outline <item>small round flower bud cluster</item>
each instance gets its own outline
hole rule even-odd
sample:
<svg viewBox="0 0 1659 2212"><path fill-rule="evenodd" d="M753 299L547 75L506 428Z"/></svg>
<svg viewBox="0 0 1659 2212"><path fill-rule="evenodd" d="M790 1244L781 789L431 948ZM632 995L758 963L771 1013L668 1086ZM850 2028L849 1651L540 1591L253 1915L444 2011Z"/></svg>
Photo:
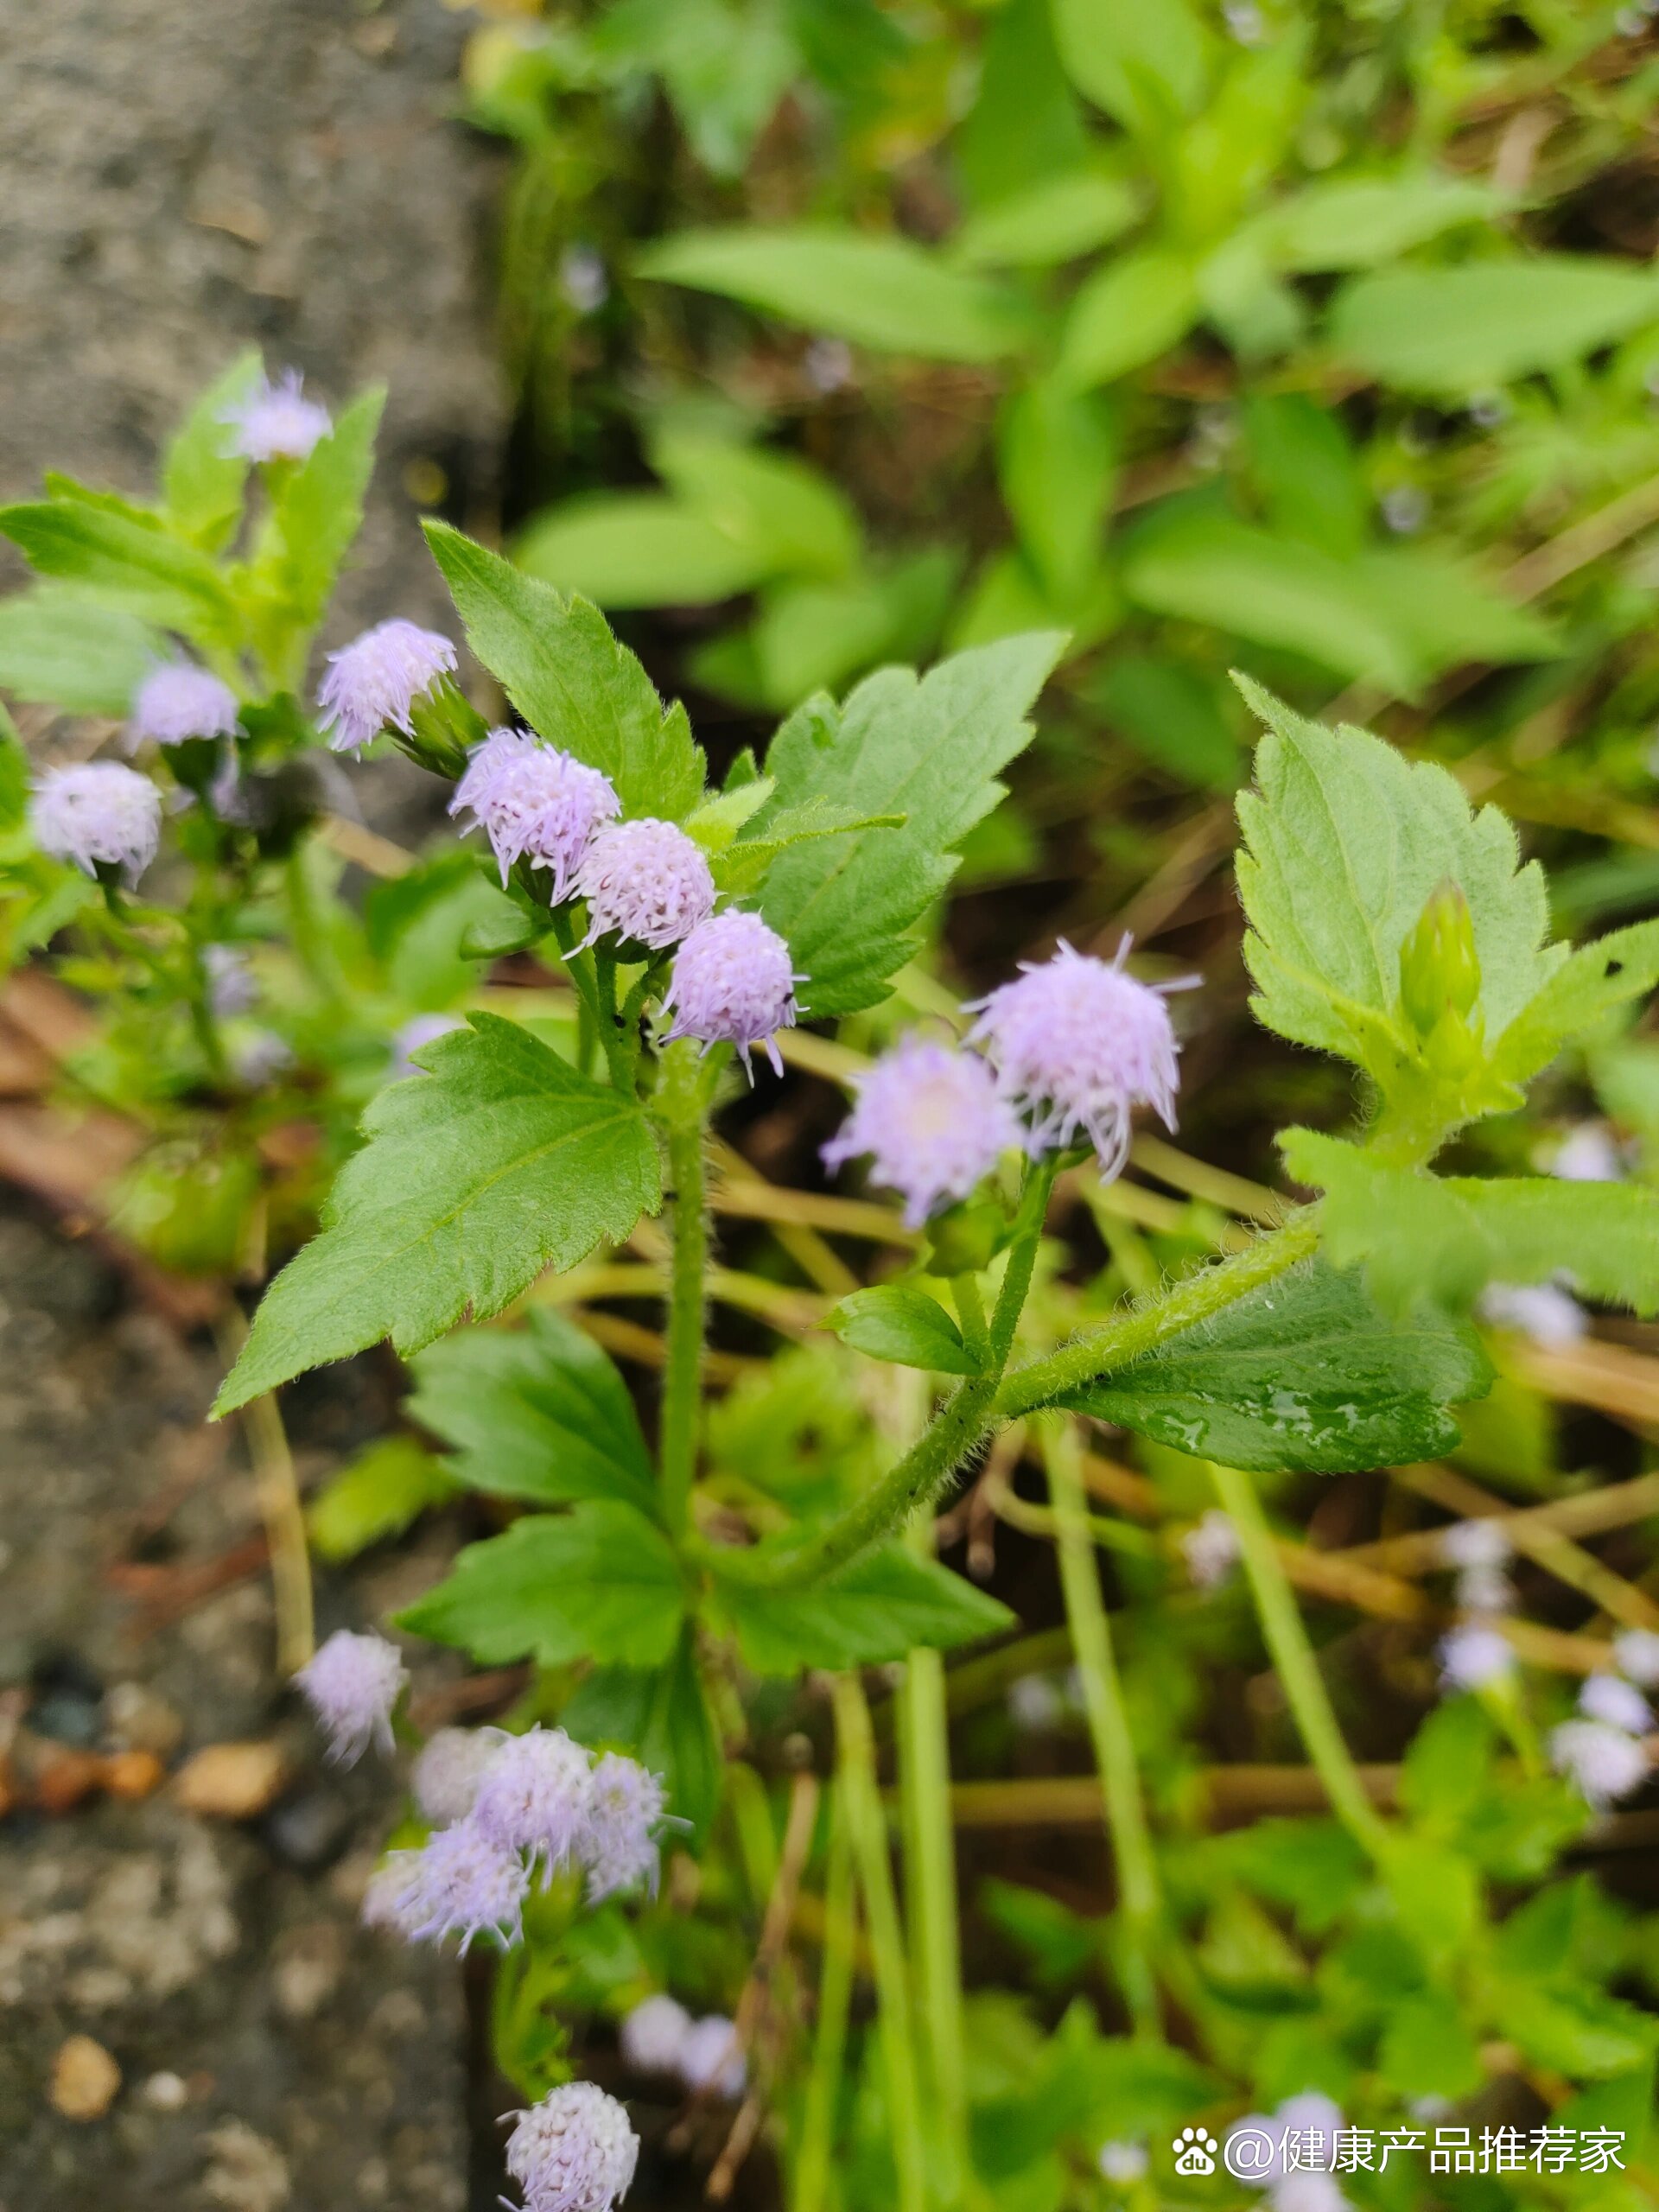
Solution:
<svg viewBox="0 0 1659 2212"><path fill-rule="evenodd" d="M1144 986L1123 971L1128 940L1112 963L1079 953L1063 941L1052 960L1024 967L1019 977L978 1002L980 1019L970 1036L994 1063L1001 1096L1030 1121L1028 1147L1033 1154L1088 1137L1107 1177L1120 1173L1127 1158L1134 1108L1147 1103L1173 1129L1179 1074L1176 1042L1164 995L1173 985Z"/></svg>
<svg viewBox="0 0 1659 2212"><path fill-rule="evenodd" d="M610 2212L632 2183L639 2144L621 2104L589 2082L573 2082L556 2088L537 2105L512 2115L517 2123L506 2144L506 2170L523 2191L524 2212Z"/></svg>
<svg viewBox="0 0 1659 2212"><path fill-rule="evenodd" d="M1216 1590L1229 1580L1242 1556L1238 1535L1230 1516L1219 1509L1211 1509L1179 1538L1179 1547L1188 1576L1196 1589L1205 1592Z"/></svg>
<svg viewBox="0 0 1659 2212"><path fill-rule="evenodd" d="M238 729L238 703L234 693L219 678L189 662L174 661L158 664L143 678L134 693L127 734L129 750L149 740L167 747L193 740L214 740L232 736Z"/></svg>
<svg viewBox="0 0 1659 2212"><path fill-rule="evenodd" d="M623 2019L620 2034L620 2049L626 2063L641 2074L677 2078L690 2092L735 2099L741 2094L747 2082L747 2069L733 2019L719 2014L694 2018L675 1999L663 1993L646 1998Z"/></svg>
<svg viewBox="0 0 1659 2212"><path fill-rule="evenodd" d="M616 815L620 804L610 781L601 772L526 732L499 727L474 750L451 802L450 814L471 813L474 825L485 829L505 886L514 862L526 857L532 867L551 873L551 903L561 904L570 895L574 876L596 831Z"/></svg>
<svg viewBox="0 0 1659 2212"><path fill-rule="evenodd" d="M1510 1539L1499 1519L1471 1519L1452 1525L1440 1536L1440 1552L1446 1563L1456 1569L1455 1602L1463 1611L1478 1615L1500 1614L1513 1611L1516 1601L1515 1590L1506 1570L1513 1553Z"/></svg>
<svg viewBox="0 0 1659 2212"><path fill-rule="evenodd" d="M1631 1794L1646 1780L1650 1770L1646 1747L1637 1737L1605 1721L1588 1718L1563 1722L1550 1733L1549 1749L1552 1764L1566 1777L1590 1806L1600 1811Z"/></svg>
<svg viewBox="0 0 1659 2212"><path fill-rule="evenodd" d="M295 1678L328 1738L329 1756L339 1764L353 1764L372 1742L388 1756L393 1748L391 1714L409 1675L397 1648L378 1634L339 1630L327 1638Z"/></svg>
<svg viewBox="0 0 1659 2212"><path fill-rule="evenodd" d="M1480 1691L1497 1688L1514 1677L1516 1656L1507 1638L1497 1628L1478 1621L1464 1624L1448 1631L1438 1648L1442 1689L1449 1694Z"/></svg>
<svg viewBox="0 0 1659 2212"><path fill-rule="evenodd" d="M589 905L588 944L611 934L658 951L683 940L713 913L716 893L709 861L697 842L671 823L645 817L612 824L595 834L582 859L575 886Z"/></svg>
<svg viewBox="0 0 1659 2212"><path fill-rule="evenodd" d="M458 666L456 650L448 639L404 620L393 618L372 627L328 658L328 667L318 690L318 702L324 714L323 729L334 752L357 752L388 728L411 735L413 708Z"/></svg>
<svg viewBox="0 0 1659 2212"><path fill-rule="evenodd" d="M304 461L333 426L326 408L303 397L302 374L291 369L284 371L275 385L263 373L257 385L220 418L232 434L226 457L238 457L257 463Z"/></svg>
<svg viewBox="0 0 1659 2212"><path fill-rule="evenodd" d="M201 958L207 982L210 1007L215 1017L224 1021L251 1012L257 1001L257 987L245 953L236 946L221 943L212 943L203 948Z"/></svg>
<svg viewBox="0 0 1659 2212"><path fill-rule="evenodd" d="M709 1045L723 1040L735 1046L752 1081L750 1047L762 1046L776 1074L783 1071L775 1041L776 1033L796 1023L795 982L787 944L758 916L729 909L699 924L680 944L664 1007L675 1016L664 1042L684 1036Z"/></svg>
<svg viewBox="0 0 1659 2212"><path fill-rule="evenodd" d="M998 1092L995 1075L983 1059L942 1043L912 1035L883 1056L857 1084L855 1107L837 1135L822 1148L823 1161L832 1169L857 1155L869 1154L874 1179L904 1198L906 1224L914 1229L947 1203L965 1199L1022 1136L1012 1109Z"/></svg>
<svg viewBox="0 0 1659 2212"><path fill-rule="evenodd" d="M1266 2202L1274 2212L1342 2212L1346 2202L1330 2169L1335 2152L1335 2138L1344 2124L1342 2113L1330 2098L1311 2089L1284 2101L1270 2116L1253 2113L1232 2125L1229 2139L1241 2133L1266 2139L1271 2149L1268 2164L1250 2169L1250 2182L1266 2186Z"/></svg>
<svg viewBox="0 0 1659 2212"><path fill-rule="evenodd" d="M656 1877L664 1799L661 1783L632 1759L610 1752L598 1760L560 1729L537 1726L517 1735L494 1729L439 1731L419 1755L413 1778L417 1804L438 1826L422 1847L392 1853L376 1876L365 1904L365 1916L417 1941L460 1935L463 1947L486 1931L510 1944L518 1935L522 1904L538 1871L543 1883L569 1866L583 1868L590 1902Z"/></svg>
<svg viewBox="0 0 1659 2212"><path fill-rule="evenodd" d="M29 817L35 841L44 853L96 877L100 868L118 870L128 884L135 883L155 858L160 840L161 798L156 788L146 777L118 763L94 761L43 771L35 785Z"/></svg>

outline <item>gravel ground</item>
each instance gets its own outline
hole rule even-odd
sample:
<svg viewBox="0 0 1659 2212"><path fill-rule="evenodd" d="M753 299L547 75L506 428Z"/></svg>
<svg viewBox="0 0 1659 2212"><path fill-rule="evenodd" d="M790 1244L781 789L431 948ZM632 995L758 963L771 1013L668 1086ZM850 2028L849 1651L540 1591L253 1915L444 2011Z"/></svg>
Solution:
<svg viewBox="0 0 1659 2212"><path fill-rule="evenodd" d="M250 1740L280 1750L292 1777L267 1806L241 1820L201 1817L177 1803L172 1783L137 1803L92 1799L57 1817L27 1809L0 1823L0 2205L7 2212L79 2212L96 2202L133 2212L333 2212L384 2204L402 2212L461 2212L467 2201L466 2030L454 1965L362 1931L356 1904L398 1802L396 1779L369 1767L346 1777L321 1766L308 1728L273 1680L269 1584L257 1567L189 1605L176 1601L255 1530L252 1491L234 1434L200 1426L219 1363L134 1309L99 1260L13 1203L0 1203L0 1707L18 1771L86 1748L154 1749L175 1770L204 1745ZM321 1592L323 1625L372 1617L428 1582L441 1567L436 1540ZM120 2086L97 2117L76 2120L54 2109L54 2069L73 2036L91 2037L120 2069ZM378 1410L351 1408L340 1387L315 1402L298 1439L302 1466L318 1465Z"/></svg>

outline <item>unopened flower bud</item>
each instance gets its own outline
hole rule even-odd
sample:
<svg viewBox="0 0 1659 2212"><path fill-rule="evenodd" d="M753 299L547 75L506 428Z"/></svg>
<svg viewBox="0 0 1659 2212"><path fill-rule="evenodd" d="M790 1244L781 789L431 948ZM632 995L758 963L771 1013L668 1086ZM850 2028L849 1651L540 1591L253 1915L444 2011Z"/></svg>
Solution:
<svg viewBox="0 0 1659 2212"><path fill-rule="evenodd" d="M523 2191L525 2212L607 2212L626 2192L633 2177L639 2145L623 2106L592 2082L576 2081L557 2087L536 2106L514 2114L517 2123L506 2144L506 2170Z"/></svg>
<svg viewBox="0 0 1659 2212"><path fill-rule="evenodd" d="M1402 944L1399 958L1402 1004L1413 1027L1425 1040L1434 1035L1449 1011L1458 1027L1466 1027L1480 998L1481 972L1468 903L1459 886L1447 878L1431 893L1419 918Z"/></svg>
<svg viewBox="0 0 1659 2212"><path fill-rule="evenodd" d="M321 439L330 433L333 423L325 407L303 397L302 373L289 368L274 385L263 374L255 388L226 413L223 421L232 434L227 454L262 464L278 461L298 462L307 459Z"/></svg>

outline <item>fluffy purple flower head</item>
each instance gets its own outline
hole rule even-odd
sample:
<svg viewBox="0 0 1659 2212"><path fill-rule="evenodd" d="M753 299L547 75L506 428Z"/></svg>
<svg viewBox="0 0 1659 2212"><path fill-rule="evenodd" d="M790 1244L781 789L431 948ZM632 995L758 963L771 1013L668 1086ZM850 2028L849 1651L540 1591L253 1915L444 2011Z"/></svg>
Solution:
<svg viewBox="0 0 1659 2212"><path fill-rule="evenodd" d="M237 1042L231 1055L233 1071L241 1084L250 1090L260 1089L295 1065L295 1051L286 1039L270 1029L261 1029Z"/></svg>
<svg viewBox="0 0 1659 2212"><path fill-rule="evenodd" d="M221 418L232 435L227 454L262 464L276 461L301 461L308 458L320 440L333 429L327 409L303 397L302 373L290 368L283 372L275 385L263 373L257 385Z"/></svg>
<svg viewBox="0 0 1659 2212"><path fill-rule="evenodd" d="M821 1150L823 1161L832 1170L856 1155L869 1154L874 1179L904 1198L906 1224L914 1229L945 1204L966 1198L1006 1151L1019 1145L1022 1135L1011 1108L999 1095L992 1071L982 1058L912 1034L881 1057L858 1083L854 1108L836 1136Z"/></svg>
<svg viewBox="0 0 1659 2212"><path fill-rule="evenodd" d="M1440 1541L1441 1554L1447 1563L1460 1570L1501 1568L1512 1557L1512 1544L1500 1518L1468 1519L1452 1524L1442 1532Z"/></svg>
<svg viewBox="0 0 1659 2212"><path fill-rule="evenodd" d="M521 856L552 874L552 903L561 904L569 894L577 868L596 831L616 815L620 802L604 774L527 733L504 728L493 730L473 753L451 802L450 814L471 811L474 825L485 829L505 885L512 867Z"/></svg>
<svg viewBox="0 0 1659 2212"><path fill-rule="evenodd" d="M1549 1737L1549 1758L1558 1771L1567 1777L1590 1806L1600 1809L1633 1793L1647 1777L1650 1765L1643 1743L1625 1732L1600 1719L1581 1719L1560 1724Z"/></svg>
<svg viewBox="0 0 1659 2212"><path fill-rule="evenodd" d="M322 726L333 751L358 751L389 727L410 735L413 705L458 665L456 650L448 639L398 617L378 624L327 658L328 666L318 690L318 704L326 712Z"/></svg>
<svg viewBox="0 0 1659 2212"><path fill-rule="evenodd" d="M386 1755L393 1750L390 1715L409 1674L396 1647L378 1634L339 1630L329 1637L295 1678L329 1739L329 1756L339 1764L353 1764L372 1741Z"/></svg>
<svg viewBox="0 0 1659 2212"><path fill-rule="evenodd" d="M411 1775L413 1794L420 1811L429 1822L442 1824L463 1821L472 1810L481 1777L503 1742L501 1732L486 1727L467 1728L450 1726L437 1730L417 1755Z"/></svg>
<svg viewBox="0 0 1659 2212"><path fill-rule="evenodd" d="M130 749L148 740L167 747L194 739L217 739L233 735L238 728L238 703L232 690L218 677L189 662L172 661L155 665L140 682L133 696L127 735Z"/></svg>
<svg viewBox="0 0 1659 2212"><path fill-rule="evenodd" d="M1488 1284L1476 1303L1481 1317L1493 1326L1516 1331L1543 1350L1562 1351L1582 1340L1588 1332L1588 1316L1567 1290L1557 1282L1519 1285L1494 1281Z"/></svg>
<svg viewBox="0 0 1659 2212"><path fill-rule="evenodd" d="M1027 1143L1033 1155L1087 1136L1108 1179L1120 1173L1127 1158L1134 1107L1149 1103L1172 1130L1175 1125L1178 1049L1164 994L1172 986L1146 986L1123 972L1127 938L1113 963L1078 953L1064 941L1048 963L1026 965L1019 977L979 1001L980 1017L969 1041L982 1044L996 1068L1000 1091L1020 1112L1032 1117Z"/></svg>
<svg viewBox="0 0 1659 2212"><path fill-rule="evenodd" d="M1586 1678L1578 1699L1579 1709L1586 1718L1604 1723L1634 1736L1643 1736L1654 1731L1654 1713L1638 1688L1615 1674L1597 1674Z"/></svg>
<svg viewBox="0 0 1659 2212"><path fill-rule="evenodd" d="M537 1727L502 1739L479 1781L472 1810L473 1821L499 1845L543 1860L549 1873L567 1864L584 1834L594 1787L590 1755L562 1729Z"/></svg>
<svg viewBox="0 0 1659 2212"><path fill-rule="evenodd" d="M659 950L688 938L712 913L716 893L708 860L696 842L672 823L648 817L615 823L597 831L582 858L575 882L590 909L589 944L613 931L623 938Z"/></svg>
<svg viewBox="0 0 1659 2212"><path fill-rule="evenodd" d="M41 850L94 876L101 867L119 868L128 884L135 882L154 859L160 842L161 794L147 777L118 763L95 761L43 771L35 787L29 812L34 835Z"/></svg>
<svg viewBox="0 0 1659 2212"><path fill-rule="evenodd" d="M459 1935L463 1952L480 1934L491 1933L510 1945L519 1935L522 1908L530 1886L530 1873L518 1854L502 1847L469 1816L434 1832L419 1849L392 1853L375 1877L365 1902L365 1916L371 1923L394 1927L410 1940L442 1942L448 1935Z"/></svg>
<svg viewBox="0 0 1659 2212"><path fill-rule="evenodd" d="M1515 1674L1515 1653L1507 1638L1496 1627L1472 1622L1451 1630L1438 1645L1441 1689L1447 1693L1476 1692L1501 1686Z"/></svg>
<svg viewBox="0 0 1659 2212"><path fill-rule="evenodd" d="M524 2191L524 2212L608 2212L626 2195L634 2176L639 2145L623 2106L592 2082L574 2081L556 2088L537 2106L512 2115L517 2122L506 2146L506 2170Z"/></svg>
<svg viewBox="0 0 1659 2212"><path fill-rule="evenodd" d="M576 1851L587 1870L587 1894L590 1904L643 1881L654 1885L658 1869L658 1848L654 1832L664 1815L664 1794L660 1780L632 1758L610 1751L600 1757L593 1770L588 1812Z"/></svg>
<svg viewBox="0 0 1659 2212"><path fill-rule="evenodd" d="M677 2069L688 2088L695 2092L709 2092L728 2100L741 2097L747 2082L747 2066L732 2018L718 2014L700 2018L690 2025L682 2043Z"/></svg>
<svg viewBox="0 0 1659 2212"><path fill-rule="evenodd" d="M621 2053L627 2064L639 2073L647 2075L678 2075L682 2051L693 2024L685 2008L666 1993L656 1993L642 2000L622 2018L619 2038Z"/></svg>
<svg viewBox="0 0 1659 2212"><path fill-rule="evenodd" d="M783 1071L775 1041L776 1031L795 1025L797 1013L789 950L785 941L756 915L730 909L700 924L679 945L664 1005L675 1016L664 1041L688 1036L708 1045L720 1040L734 1044L750 1076L750 1047L762 1045L776 1074Z"/></svg>

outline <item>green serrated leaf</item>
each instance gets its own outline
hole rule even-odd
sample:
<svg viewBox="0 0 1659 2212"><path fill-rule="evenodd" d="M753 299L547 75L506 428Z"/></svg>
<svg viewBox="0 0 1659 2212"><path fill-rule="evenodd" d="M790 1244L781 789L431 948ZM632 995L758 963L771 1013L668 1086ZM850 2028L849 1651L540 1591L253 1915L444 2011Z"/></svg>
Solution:
<svg viewBox="0 0 1659 2212"><path fill-rule="evenodd" d="M624 1665L597 1667L578 1688L560 1714L560 1722L578 1741L596 1748L616 1748L628 1752L664 1779L669 1814L690 1824L694 1842L702 1838L719 1806L723 1766L721 1739L697 1668L693 1637L687 1629L667 1661L654 1670Z"/></svg>
<svg viewBox="0 0 1659 2212"><path fill-rule="evenodd" d="M399 1626L464 1649L486 1666L532 1657L543 1666L560 1666L584 1658L652 1668L668 1658L680 1633L685 1598L672 1548L660 1529L629 1505L594 1499L558 1515L527 1515L499 1536L464 1548L450 1577L397 1617Z"/></svg>
<svg viewBox="0 0 1659 2212"><path fill-rule="evenodd" d="M765 838L787 810L819 802L868 817L902 811L906 824L819 838L776 857L766 877L760 912L790 944L797 969L808 978L800 993L804 1014L844 1014L874 1003L916 947L915 927L956 869L953 848L1002 796L997 776L1031 737L1028 710L1065 643L1062 633L1039 631L961 653L940 664L920 681L906 670L885 670L864 681L841 708L820 696L786 721L771 747L766 766L777 784L773 799L754 822L754 836Z"/></svg>
<svg viewBox="0 0 1659 2212"><path fill-rule="evenodd" d="M168 518L181 533L210 551L219 551L233 537L241 517L249 461L234 450L227 417L235 404L249 391L262 372L262 360L257 347L243 351L198 397L163 454L161 477Z"/></svg>
<svg viewBox="0 0 1659 2212"><path fill-rule="evenodd" d="M689 834L712 855L726 853L747 823L771 797L773 786L770 779L753 775L704 800L687 819L684 827Z"/></svg>
<svg viewBox="0 0 1659 2212"><path fill-rule="evenodd" d="M857 1291L846 1297L825 1317L824 1325L849 1345L874 1358L935 1372L969 1376L979 1372L979 1363L965 1346L957 1326L937 1300L913 1285L893 1284Z"/></svg>
<svg viewBox="0 0 1659 2212"><path fill-rule="evenodd" d="M779 855L809 841L874 830L903 828L907 818L903 813L862 814L855 807L836 807L819 798L803 805L784 808L767 817L764 834L739 838L713 857L712 867L717 887L729 897L747 897L759 889Z"/></svg>
<svg viewBox="0 0 1659 2212"><path fill-rule="evenodd" d="M516 708L540 734L607 774L627 814L681 821L698 804L704 785L704 763L682 705L665 709L637 658L617 640L596 607L579 597L565 598L445 524L428 522L426 536L479 658L500 681Z"/></svg>
<svg viewBox="0 0 1659 2212"><path fill-rule="evenodd" d="M805 1668L840 1669L895 1661L917 1646L947 1648L1008 1628L1014 1618L1003 1605L938 1564L893 1545L875 1553L828 1581L804 1589L777 1592L737 1584L719 1584L717 1600L734 1628L744 1662L758 1674L788 1676Z"/></svg>
<svg viewBox="0 0 1659 2212"><path fill-rule="evenodd" d="M77 498L16 504L0 510L0 533L13 540L40 575L74 584L78 592L111 608L178 632L208 650L233 646L239 638L242 617L226 584L207 555L153 519L138 519Z"/></svg>
<svg viewBox="0 0 1659 2212"><path fill-rule="evenodd" d="M1456 1444L1458 1432L1448 1407L1485 1392L1491 1373L1474 1337L1428 1310L1399 1320L1385 1315L1367 1297L1357 1279L1316 1262L1305 1264L1128 1365L1055 1402L1190 1454L1258 1471L1339 1472L1403 1464L1433 1456Z"/></svg>
<svg viewBox="0 0 1659 2212"><path fill-rule="evenodd" d="M73 588L43 585L0 601L0 689L29 702L50 702L73 712L125 718L135 690L149 667L165 656L163 639L158 630L135 616L78 596Z"/></svg>
<svg viewBox="0 0 1659 2212"><path fill-rule="evenodd" d="M1520 1084L1543 1070L1565 1046L1659 984L1659 919L1618 930L1572 952L1492 1044L1492 1063L1497 1072L1505 1079Z"/></svg>
<svg viewBox="0 0 1659 2212"><path fill-rule="evenodd" d="M402 1435L382 1439L332 1475L306 1506L306 1529L315 1552L331 1565L348 1561L374 1544L402 1533L425 1510L454 1497L456 1486L442 1465L412 1437Z"/></svg>
<svg viewBox="0 0 1659 2212"><path fill-rule="evenodd" d="M1322 1218L1325 1249L1338 1268L1363 1266L1373 1294L1393 1309L1405 1309L1421 1296L1466 1305L1489 1281L1533 1284L1565 1271L1586 1296L1633 1307L1639 1314L1659 1313L1659 1192L1639 1185L1560 1181L1545 1178L1442 1178L1389 1166L1354 1145L1310 1130L1291 1129L1279 1141L1294 1179L1327 1192Z"/></svg>
<svg viewBox="0 0 1659 2212"><path fill-rule="evenodd" d="M1256 989L1252 1007L1266 1026L1294 1041L1336 1053L1369 1069L1385 1087L1407 1043L1398 1019L1400 948L1435 887L1447 879L1460 887L1469 906L1481 971L1480 1009L1488 1038L1497 1036L1543 987L1565 955L1546 944L1547 884L1536 863L1520 866L1514 829L1495 807L1474 812L1454 779L1436 763L1408 762L1382 741L1350 726L1333 730L1295 715L1259 686L1241 677L1240 690L1268 728L1256 752L1256 789L1240 796L1237 810L1247 849L1237 860L1238 885L1249 924L1243 950Z"/></svg>
<svg viewBox="0 0 1659 2212"><path fill-rule="evenodd" d="M602 1239L619 1242L661 1200L658 1154L642 1115L632 1101L581 1075L512 1021L474 1013L469 1027L440 1037L416 1055L429 1073L390 1085L372 1101L363 1120L368 1144L346 1164L324 1211L322 1231L276 1279L257 1313L249 1340L219 1397L220 1414L310 1367L344 1357L388 1335L405 1356L423 1349L467 1311L478 1320L500 1312L548 1267L567 1270Z"/></svg>
<svg viewBox="0 0 1659 2212"><path fill-rule="evenodd" d="M556 1310L532 1308L522 1330L470 1328L431 1346L411 1363L416 1388L408 1405L408 1415L453 1449L448 1465L454 1480L478 1491L548 1505L619 1495L651 1516L658 1511L650 1459L629 1393L613 1361L593 1339Z"/></svg>

